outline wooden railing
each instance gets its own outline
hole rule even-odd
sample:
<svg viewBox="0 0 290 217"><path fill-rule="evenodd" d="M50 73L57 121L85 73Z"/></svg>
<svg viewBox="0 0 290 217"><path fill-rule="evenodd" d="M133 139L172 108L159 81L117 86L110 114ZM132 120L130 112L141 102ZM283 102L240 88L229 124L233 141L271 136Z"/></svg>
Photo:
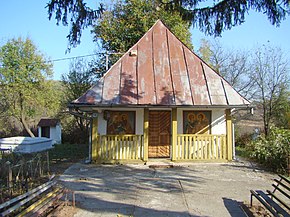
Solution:
<svg viewBox="0 0 290 217"><path fill-rule="evenodd" d="M201 135L197 134L177 134L176 156L176 160L227 160L226 135L211 135L203 134Z"/></svg>
<svg viewBox="0 0 290 217"><path fill-rule="evenodd" d="M98 138L98 143L96 153L97 151L97 159L100 160L104 160L108 161L113 160L139 160L143 159L143 135L99 135Z"/></svg>

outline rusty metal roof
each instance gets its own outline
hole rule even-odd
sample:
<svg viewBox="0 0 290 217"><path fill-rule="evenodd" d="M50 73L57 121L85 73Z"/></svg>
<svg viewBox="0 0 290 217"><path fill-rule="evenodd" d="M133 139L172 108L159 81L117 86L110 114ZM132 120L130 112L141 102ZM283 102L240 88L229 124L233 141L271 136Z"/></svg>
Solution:
<svg viewBox="0 0 290 217"><path fill-rule="evenodd" d="M148 31L135 45L116 62L98 82L83 95L71 103L73 105L118 106L128 105L137 106L239 106L248 106L250 103L231 87L229 83L218 74L186 46L159 20Z"/></svg>

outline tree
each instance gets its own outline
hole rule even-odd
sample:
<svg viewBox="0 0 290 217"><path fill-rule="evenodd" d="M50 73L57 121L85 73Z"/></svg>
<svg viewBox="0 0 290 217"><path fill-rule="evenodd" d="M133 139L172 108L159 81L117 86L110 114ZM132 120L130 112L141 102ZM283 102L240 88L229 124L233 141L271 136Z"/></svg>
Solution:
<svg viewBox="0 0 290 217"><path fill-rule="evenodd" d="M248 99L252 99L255 93L253 88L255 83L250 77L250 75L252 72L250 65L249 51L244 51L224 48L221 43L217 40L209 41L203 39L201 43L201 47L199 48L199 52L203 60L205 60L216 72L220 74L241 94Z"/></svg>
<svg viewBox="0 0 290 217"><path fill-rule="evenodd" d="M70 67L69 72L68 74L62 75L62 82L66 89L65 100L66 104L76 99L89 89L92 86L96 79L96 74L93 70L92 72L90 65L89 67L89 63L82 59L76 59L70 63Z"/></svg>
<svg viewBox="0 0 290 217"><path fill-rule="evenodd" d="M270 126L272 125L285 128L289 127L289 119L290 109L289 104L290 100L289 95L289 64L280 48L273 47L270 45L264 45L255 49L254 51L241 51L225 49L218 41L211 42L203 40L199 52L203 59L214 69L219 73L240 93L247 98L252 100L257 104L262 106L263 114L262 114L264 129L266 136L269 134Z"/></svg>
<svg viewBox="0 0 290 217"><path fill-rule="evenodd" d="M278 0L274 1L264 0L223 0L219 1L203 0L174 0L170 1L166 0L159 0L158 9L168 10L171 12L177 12L182 16L183 20L191 22L193 26L199 29L209 35L219 36L224 30L228 30L235 26L240 25L245 22L245 18L251 9L252 10L265 14L272 25L278 26L289 14L289 0ZM102 4L96 5L96 9L88 6L85 0L50 0L47 4L49 18L50 20L55 13L55 19L58 25L61 21L64 26L70 25L70 32L68 36L69 44L69 48L77 46L80 42L82 30L92 26L95 21L100 18L105 9Z"/></svg>
<svg viewBox="0 0 290 217"><path fill-rule="evenodd" d="M288 87L288 90L284 90L277 101L277 104L275 105L275 109L273 112L274 121L274 125L280 128L289 129L290 129L290 91Z"/></svg>
<svg viewBox="0 0 290 217"><path fill-rule="evenodd" d="M256 99L261 102L263 109L263 118L265 135L267 136L269 134L270 126L274 121L274 114L278 112L281 108L281 105L285 104L285 97L287 93L289 86L289 64L280 48L269 46L264 45L256 50L253 56L253 60L252 65L253 72L251 75L251 79L255 82L257 90Z"/></svg>
<svg viewBox="0 0 290 217"><path fill-rule="evenodd" d="M135 0L128 0L124 2L119 1L113 6L112 10L104 12L102 18L98 20L94 26L93 32L95 41L101 40L102 46L106 51L113 52L125 52L139 40L158 19L163 20L168 27L176 34L179 39L185 43L188 47L192 48L191 39L191 34L189 30L190 24L182 20L181 16L177 12L170 13L159 7L157 1Z"/></svg>
<svg viewBox="0 0 290 217"><path fill-rule="evenodd" d="M86 61L82 59L76 59L70 63L70 69L68 74L62 76L62 82L65 89L65 95L63 99L63 103L64 103L63 107L66 108L67 104L71 102L76 99L88 90L95 82L100 76L100 74L94 70L96 69L92 65L95 61ZM81 116L81 114L78 116L74 116L73 120L69 120L72 122L68 124L70 128L68 134L74 131L76 124L80 132L79 137L84 136L86 138L88 134L89 121ZM81 143L83 138L78 138Z"/></svg>
<svg viewBox="0 0 290 217"><path fill-rule="evenodd" d="M52 66L45 58L28 37L26 40L19 38L10 40L0 48L0 98L5 98L5 110L1 110L4 114L16 118L23 126L30 136L34 137L34 136L29 127L29 121L37 116L37 114L49 114L50 111L56 109L58 105L58 101L55 97L58 95L54 92L52 81L45 80L52 74Z"/></svg>

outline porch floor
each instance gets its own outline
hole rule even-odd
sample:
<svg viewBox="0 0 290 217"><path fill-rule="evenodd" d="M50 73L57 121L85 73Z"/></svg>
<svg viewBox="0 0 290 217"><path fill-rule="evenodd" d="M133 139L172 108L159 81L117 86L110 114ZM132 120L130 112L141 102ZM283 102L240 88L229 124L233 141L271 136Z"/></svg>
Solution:
<svg viewBox="0 0 290 217"><path fill-rule="evenodd" d="M243 161L228 163L176 163L172 162L168 159L159 159L152 159L145 165L140 164L132 165L89 165L78 163L69 168L60 178L64 185L68 188L75 191L77 208L74 216L100 216L104 217L129 216L139 217L152 216L168 216L172 217L181 216L210 216L221 217L232 216L239 217L246 216L238 204L244 201L249 201L250 193L250 189L268 189L271 185L274 175L254 168L250 163ZM164 167L160 167L150 168L150 165L165 165ZM173 167L165 167L167 165L173 165Z"/></svg>

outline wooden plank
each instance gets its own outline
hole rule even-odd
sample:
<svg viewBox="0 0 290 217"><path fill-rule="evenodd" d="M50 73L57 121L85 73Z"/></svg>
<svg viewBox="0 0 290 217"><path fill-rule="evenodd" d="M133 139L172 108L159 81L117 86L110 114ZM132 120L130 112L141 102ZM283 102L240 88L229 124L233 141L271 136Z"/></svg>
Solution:
<svg viewBox="0 0 290 217"><path fill-rule="evenodd" d="M285 190L274 184L271 185L273 186L275 190L277 190L281 193L286 197L289 199L290 199L290 196ZM279 185L283 186L285 189L289 191L289 187L283 184L284 183L279 183Z"/></svg>
<svg viewBox="0 0 290 217"><path fill-rule="evenodd" d="M200 136L201 148L201 159L204 160L204 140L203 136Z"/></svg>
<svg viewBox="0 0 290 217"><path fill-rule="evenodd" d="M115 152L115 146L114 141L111 137L109 140L111 148L111 159L116 159Z"/></svg>
<svg viewBox="0 0 290 217"><path fill-rule="evenodd" d="M153 35L153 65L155 82L156 92L156 103L160 105L171 105L175 104L174 95L172 87L172 82L171 78L170 65L168 51L166 28L162 23L157 23L154 28Z"/></svg>
<svg viewBox="0 0 290 217"><path fill-rule="evenodd" d="M28 213L32 211L38 207L38 206L42 204L44 205L45 201L46 201L50 198L57 196L62 190L61 188L57 188L55 189L51 192L50 192L43 197L38 200L34 203L28 207L19 214L18 213L17 217L22 217L26 215Z"/></svg>
<svg viewBox="0 0 290 217"><path fill-rule="evenodd" d="M252 190L250 190L251 194L251 198L253 196L261 202L275 217L280 217L271 206L262 199L258 193ZM251 205L252 207L252 203L251 201ZM252 202L252 199L251 200Z"/></svg>
<svg viewBox="0 0 290 217"><path fill-rule="evenodd" d="M92 148L91 152L92 151L91 155L92 155L91 157L93 161L96 161L97 159L100 155L99 151L100 143L98 140L98 117L97 117L92 120Z"/></svg>
<svg viewBox="0 0 290 217"><path fill-rule="evenodd" d="M278 176L283 180L287 182L289 185L290 183L290 182L289 178L288 178L284 176L279 174Z"/></svg>
<svg viewBox="0 0 290 217"><path fill-rule="evenodd" d="M115 144L117 148L117 160L120 160L121 158L121 145L119 141L119 137L115 137Z"/></svg>
<svg viewBox="0 0 290 217"><path fill-rule="evenodd" d="M194 159L197 159L197 152L198 154L197 150L198 152L197 145L196 136L193 136L193 140L194 150Z"/></svg>
<svg viewBox="0 0 290 217"><path fill-rule="evenodd" d="M205 145L204 143L205 151L205 159L209 159L209 147L208 140L208 136L205 136Z"/></svg>
<svg viewBox="0 0 290 217"><path fill-rule="evenodd" d="M280 180L275 179L273 180L278 184L276 185L278 189L280 184L282 186L288 191L290 191L290 187L289 187ZM290 198L290 197L287 193L289 200Z"/></svg>
<svg viewBox="0 0 290 217"><path fill-rule="evenodd" d="M173 84L175 97L175 104L178 105L193 105L189 77L187 73L187 69L186 64L184 57L183 49L184 45L172 34L168 34L169 53L170 59L170 64Z"/></svg>
<svg viewBox="0 0 290 217"><path fill-rule="evenodd" d="M188 158L188 138L187 134L184 138L184 159L187 160Z"/></svg>
<svg viewBox="0 0 290 217"><path fill-rule="evenodd" d="M272 195L270 196L274 198L286 208L289 210L290 210L290 208L289 204L288 204L282 200L282 199L278 197L272 192L268 190L266 190L269 195Z"/></svg>
<svg viewBox="0 0 290 217"><path fill-rule="evenodd" d="M290 216L280 205L275 202L266 194L262 191L260 190L256 190L256 191L258 194L260 196L272 207L279 213L283 215L285 217L290 217Z"/></svg>
<svg viewBox="0 0 290 217"><path fill-rule="evenodd" d="M49 207L53 206L56 202L57 201L59 201L64 194L64 191L61 192L57 195L54 197L50 199L38 209L38 206L35 211L36 212L30 213L28 213L27 216L32 217L36 217L41 216L41 214L45 212ZM73 201L75 200L73 199L72 199ZM74 202L72 203L74 204ZM72 205L74 206L76 205Z"/></svg>
<svg viewBox="0 0 290 217"><path fill-rule="evenodd" d="M221 143L221 137L218 137L217 135L215 144L216 152L216 159L222 159L221 151L220 151L222 146Z"/></svg>
<svg viewBox="0 0 290 217"><path fill-rule="evenodd" d="M138 51L137 52L137 56L131 55L128 51L122 58L122 65L120 89L120 100L122 104L137 104L138 100L137 82L137 78L136 74L137 68L136 69L137 63L137 61ZM131 48L131 50L137 50L137 47L136 45Z"/></svg>
<svg viewBox="0 0 290 217"><path fill-rule="evenodd" d="M47 186L51 186L53 182L55 185L56 183L57 182L49 181L29 191L28 192L14 198L8 201L1 204L0 205L0 210L11 205L12 204L23 199L24 198L25 198L31 195L41 189Z"/></svg>
<svg viewBox="0 0 290 217"><path fill-rule="evenodd" d="M19 208L33 199L44 192L49 189L54 185L57 183L54 181L52 182L35 192L31 194L26 198L20 201L16 204L8 209L1 213L0 215L3 216L7 215L11 213L17 209L19 209Z"/></svg>
<svg viewBox="0 0 290 217"><path fill-rule="evenodd" d="M177 160L181 159L180 154L181 149L180 148L180 144L181 146L180 141L182 137L179 135L177 137L177 150L176 159L179 159Z"/></svg>
<svg viewBox="0 0 290 217"><path fill-rule="evenodd" d="M110 141L112 145L113 149L113 152L112 159L115 159L113 160L117 159L117 144L115 142L115 138L110 137Z"/></svg>
<svg viewBox="0 0 290 217"><path fill-rule="evenodd" d="M123 150L122 148L123 152L123 159L125 159L123 160L128 159L127 156L127 142L126 137L123 137L122 140Z"/></svg>
<svg viewBox="0 0 290 217"><path fill-rule="evenodd" d="M233 137L232 132L233 134L232 129L232 124L231 111L230 109L226 109L225 114L226 112L226 126L227 134L226 132L227 138L227 160L231 161L233 157L233 149L232 145L233 147L232 141Z"/></svg>
<svg viewBox="0 0 290 217"><path fill-rule="evenodd" d="M171 144L172 148L172 160L174 161L176 160L176 156L177 140L177 108L172 108L172 124L171 122L172 128L172 140Z"/></svg>
<svg viewBox="0 0 290 217"><path fill-rule="evenodd" d="M131 137L130 140L130 152L131 158L129 159L133 159L131 160L135 159L135 138L137 137Z"/></svg>
<svg viewBox="0 0 290 217"><path fill-rule="evenodd" d="M211 136L211 159L217 159L216 156L215 151L215 147L216 143L215 145L215 140L214 136Z"/></svg>
<svg viewBox="0 0 290 217"><path fill-rule="evenodd" d="M189 135L188 138L188 146L189 156L188 156L190 161L191 159L192 161L192 135Z"/></svg>
<svg viewBox="0 0 290 217"><path fill-rule="evenodd" d="M210 104L209 94L207 89L206 82L201 64L201 60L194 54L188 48L184 47L184 53L187 66L189 79L191 88L191 92L193 100L194 105L210 105L211 103Z"/></svg>
<svg viewBox="0 0 290 217"><path fill-rule="evenodd" d="M182 159L185 159L185 143L184 145L185 141L185 136L183 136L181 143L181 151L182 149L181 153Z"/></svg>
<svg viewBox="0 0 290 217"><path fill-rule="evenodd" d="M147 162L148 160L148 150L149 134L149 110L148 108L144 108L144 161Z"/></svg>
<svg viewBox="0 0 290 217"><path fill-rule="evenodd" d="M223 159L227 159L227 148L226 141L226 137L223 137Z"/></svg>

